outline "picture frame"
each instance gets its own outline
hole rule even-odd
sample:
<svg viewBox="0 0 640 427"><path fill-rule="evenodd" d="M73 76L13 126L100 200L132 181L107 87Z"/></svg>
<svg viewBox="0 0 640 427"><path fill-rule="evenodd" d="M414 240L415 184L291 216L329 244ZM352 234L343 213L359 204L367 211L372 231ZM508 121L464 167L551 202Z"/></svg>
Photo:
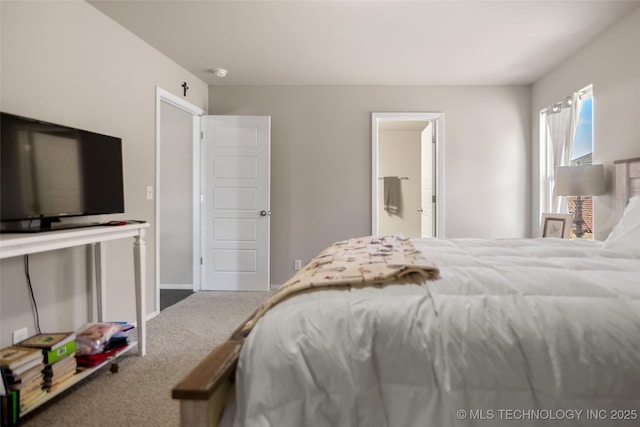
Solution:
<svg viewBox="0 0 640 427"><path fill-rule="evenodd" d="M541 223L539 234L539 237L548 238L561 238L566 239L570 237L570 234L572 222L572 214L543 213Z"/></svg>

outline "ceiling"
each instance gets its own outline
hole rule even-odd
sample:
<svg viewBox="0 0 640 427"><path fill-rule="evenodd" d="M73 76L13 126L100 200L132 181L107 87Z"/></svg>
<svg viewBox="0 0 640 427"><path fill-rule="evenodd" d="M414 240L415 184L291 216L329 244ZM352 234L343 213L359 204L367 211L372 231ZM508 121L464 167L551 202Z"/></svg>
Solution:
<svg viewBox="0 0 640 427"><path fill-rule="evenodd" d="M210 85L528 85L548 72L603 31L640 5L640 0L616 1L549 0L541 1L512 0L506 1L462 0L435 1L423 0L352 1L326 0L253 1L179 0L108 1L88 1L94 6L195 75ZM225 78L219 78L209 71L213 68L226 68L229 72Z"/></svg>

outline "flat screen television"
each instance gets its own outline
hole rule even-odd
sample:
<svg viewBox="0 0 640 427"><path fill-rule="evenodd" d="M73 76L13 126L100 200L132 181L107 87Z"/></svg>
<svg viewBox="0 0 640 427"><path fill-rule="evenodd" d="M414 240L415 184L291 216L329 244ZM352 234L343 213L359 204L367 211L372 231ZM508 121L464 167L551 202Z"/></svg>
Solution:
<svg viewBox="0 0 640 427"><path fill-rule="evenodd" d="M18 116L2 112L0 123L0 210L1 232L32 232L72 228L94 224L87 223L73 224L59 223L61 218L107 214L124 213L124 198L122 142L120 138Z"/></svg>

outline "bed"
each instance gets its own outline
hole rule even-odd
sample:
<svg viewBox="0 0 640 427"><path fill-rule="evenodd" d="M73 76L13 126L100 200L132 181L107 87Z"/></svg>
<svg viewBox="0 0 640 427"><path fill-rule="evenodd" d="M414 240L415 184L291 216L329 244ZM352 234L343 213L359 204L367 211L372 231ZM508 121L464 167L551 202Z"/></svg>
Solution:
<svg viewBox="0 0 640 427"><path fill-rule="evenodd" d="M180 400L182 425L267 426L414 426L532 425L638 425L640 406L640 186L640 159L616 162L616 194L624 214L605 242L561 239L409 239L402 251L416 257L408 262L391 262L399 269L371 285L325 286L286 295L258 310L172 390L173 397ZM326 251L311 263L322 264Z"/></svg>

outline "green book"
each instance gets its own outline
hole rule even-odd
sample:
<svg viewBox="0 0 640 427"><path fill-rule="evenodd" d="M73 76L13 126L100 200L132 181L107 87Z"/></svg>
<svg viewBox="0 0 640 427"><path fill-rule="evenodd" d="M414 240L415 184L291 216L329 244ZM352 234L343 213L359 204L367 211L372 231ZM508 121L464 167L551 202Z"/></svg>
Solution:
<svg viewBox="0 0 640 427"><path fill-rule="evenodd" d="M60 360L70 355L75 354L75 340L71 340L65 344L53 350L43 350L45 364L49 365L55 363Z"/></svg>
<svg viewBox="0 0 640 427"><path fill-rule="evenodd" d="M3 415L6 419L6 426L13 426L17 424L19 420L19 395L17 391L9 391L3 398L3 410L4 412L6 408L6 416L4 413Z"/></svg>
<svg viewBox="0 0 640 427"><path fill-rule="evenodd" d="M40 349L49 351L57 349L65 345L70 341L74 341L76 337L74 332L57 332L55 333L40 333L30 337L22 341L17 345L24 347L40 348Z"/></svg>
<svg viewBox="0 0 640 427"><path fill-rule="evenodd" d="M53 363L75 352L75 340L76 336L74 332L56 332L54 333L41 333L28 338L25 340L20 342L19 345L25 347L37 348L41 349L44 355L44 362L48 365Z"/></svg>

